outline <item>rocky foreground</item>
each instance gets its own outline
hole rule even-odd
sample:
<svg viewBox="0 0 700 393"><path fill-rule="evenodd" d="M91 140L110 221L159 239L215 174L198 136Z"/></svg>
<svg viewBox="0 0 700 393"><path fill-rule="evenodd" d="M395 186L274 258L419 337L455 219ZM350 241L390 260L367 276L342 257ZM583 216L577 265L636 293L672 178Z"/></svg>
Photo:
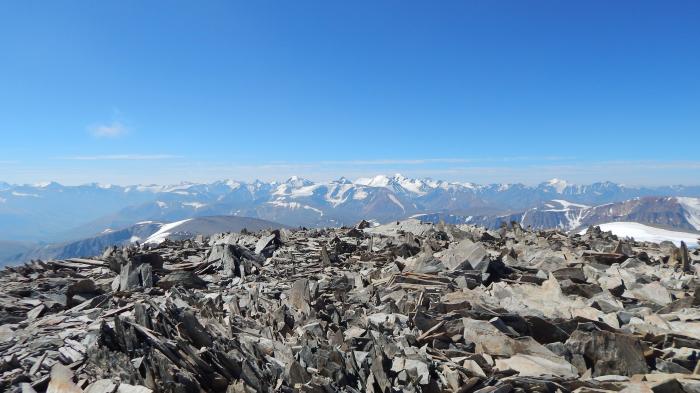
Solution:
<svg viewBox="0 0 700 393"><path fill-rule="evenodd" d="M225 234L204 238L122 249L109 249L99 258L35 262L0 272L0 390L10 392L109 392L132 393L163 392L368 392L607 392L700 392L700 293L696 293L696 267L700 265L700 253L670 244L637 243L591 228L586 234L569 236L553 231L531 232L514 225L494 232L467 226L431 225L412 220L371 228L364 222L354 228Z"/></svg>

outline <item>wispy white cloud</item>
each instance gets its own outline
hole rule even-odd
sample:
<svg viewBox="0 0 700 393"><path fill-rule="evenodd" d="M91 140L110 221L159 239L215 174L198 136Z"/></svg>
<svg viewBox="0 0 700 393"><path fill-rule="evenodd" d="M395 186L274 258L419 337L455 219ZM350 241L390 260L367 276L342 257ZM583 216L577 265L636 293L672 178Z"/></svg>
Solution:
<svg viewBox="0 0 700 393"><path fill-rule="evenodd" d="M125 125L119 121L115 121L108 124L99 124L88 127L88 129L93 136L100 138L115 138L123 136L129 133L130 129Z"/></svg>
<svg viewBox="0 0 700 393"><path fill-rule="evenodd" d="M181 158L181 156L166 154L154 154L150 155L130 154L118 154L116 155L104 155L82 156L74 156L58 157L58 159L67 160L91 161L104 160L163 160L170 159Z"/></svg>

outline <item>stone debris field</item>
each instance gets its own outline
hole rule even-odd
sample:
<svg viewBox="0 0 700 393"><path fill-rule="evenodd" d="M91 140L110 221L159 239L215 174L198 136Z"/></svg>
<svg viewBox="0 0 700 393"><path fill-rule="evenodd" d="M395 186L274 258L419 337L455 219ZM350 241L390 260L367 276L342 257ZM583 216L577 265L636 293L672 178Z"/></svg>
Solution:
<svg viewBox="0 0 700 393"><path fill-rule="evenodd" d="M582 236L553 231L529 231L514 223L495 231L464 225L427 224L413 219L373 227L363 221L353 228L307 229L233 233L106 250L103 255L88 259L36 261L0 271L0 392L98 393L299 392L454 392L466 393L555 392L700 392L700 292L696 292L700 253L684 245L644 243L618 238L593 226Z"/></svg>

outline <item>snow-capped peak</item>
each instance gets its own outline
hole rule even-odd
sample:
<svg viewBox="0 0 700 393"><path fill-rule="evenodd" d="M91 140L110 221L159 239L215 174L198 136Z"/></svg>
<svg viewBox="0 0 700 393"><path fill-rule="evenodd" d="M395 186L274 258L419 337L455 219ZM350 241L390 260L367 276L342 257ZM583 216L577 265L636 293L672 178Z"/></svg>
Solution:
<svg viewBox="0 0 700 393"><path fill-rule="evenodd" d="M60 184L56 182L50 181L46 181L44 182L39 182L32 185L33 187L40 188L46 188L54 186L60 186Z"/></svg>
<svg viewBox="0 0 700 393"><path fill-rule="evenodd" d="M421 195L425 194L427 192L426 188L426 184L424 181L417 179L410 179L403 176L397 173L394 178L398 184L404 189L410 192Z"/></svg>
<svg viewBox="0 0 700 393"><path fill-rule="evenodd" d="M545 183L549 186L555 189L557 193L561 194L566 188L569 185L567 181L561 179L555 178L554 178Z"/></svg>
<svg viewBox="0 0 700 393"><path fill-rule="evenodd" d="M343 176L339 178L335 180L334 179L334 183L343 184L352 184L352 181Z"/></svg>
<svg viewBox="0 0 700 393"><path fill-rule="evenodd" d="M387 187L391 182L390 178L385 175L378 175L371 178L358 178L355 182L355 184L363 185L373 187Z"/></svg>
<svg viewBox="0 0 700 393"><path fill-rule="evenodd" d="M291 177L285 181L285 184L289 185L293 187L302 187L310 185L314 184L313 183L313 182L309 180L295 175Z"/></svg>
<svg viewBox="0 0 700 393"><path fill-rule="evenodd" d="M223 181L223 184L227 186L231 189L238 189L241 185L241 183L237 181L231 179L227 179Z"/></svg>
<svg viewBox="0 0 700 393"><path fill-rule="evenodd" d="M407 192L421 195L426 193L425 187L430 187L423 181L419 179L414 179L408 178L398 173L391 177L384 175L380 175L370 178L360 178L355 181L355 184L373 187L379 187L388 188L394 191L401 192Z"/></svg>

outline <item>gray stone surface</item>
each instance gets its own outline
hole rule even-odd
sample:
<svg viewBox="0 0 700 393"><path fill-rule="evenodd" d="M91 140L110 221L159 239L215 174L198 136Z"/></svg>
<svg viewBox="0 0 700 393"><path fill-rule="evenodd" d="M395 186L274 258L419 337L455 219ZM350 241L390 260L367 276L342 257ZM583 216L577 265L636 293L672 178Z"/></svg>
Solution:
<svg viewBox="0 0 700 393"><path fill-rule="evenodd" d="M679 248L620 239L598 230L571 236L554 231L531 232L515 224L491 232L478 227L427 224L412 220L375 227L362 224L352 228L306 229L227 234L109 250L95 259L37 261L0 272L0 391L52 393L305 392L498 392L699 391L698 362L700 351L700 313L695 274L698 252L688 250L687 266L667 263Z"/></svg>

